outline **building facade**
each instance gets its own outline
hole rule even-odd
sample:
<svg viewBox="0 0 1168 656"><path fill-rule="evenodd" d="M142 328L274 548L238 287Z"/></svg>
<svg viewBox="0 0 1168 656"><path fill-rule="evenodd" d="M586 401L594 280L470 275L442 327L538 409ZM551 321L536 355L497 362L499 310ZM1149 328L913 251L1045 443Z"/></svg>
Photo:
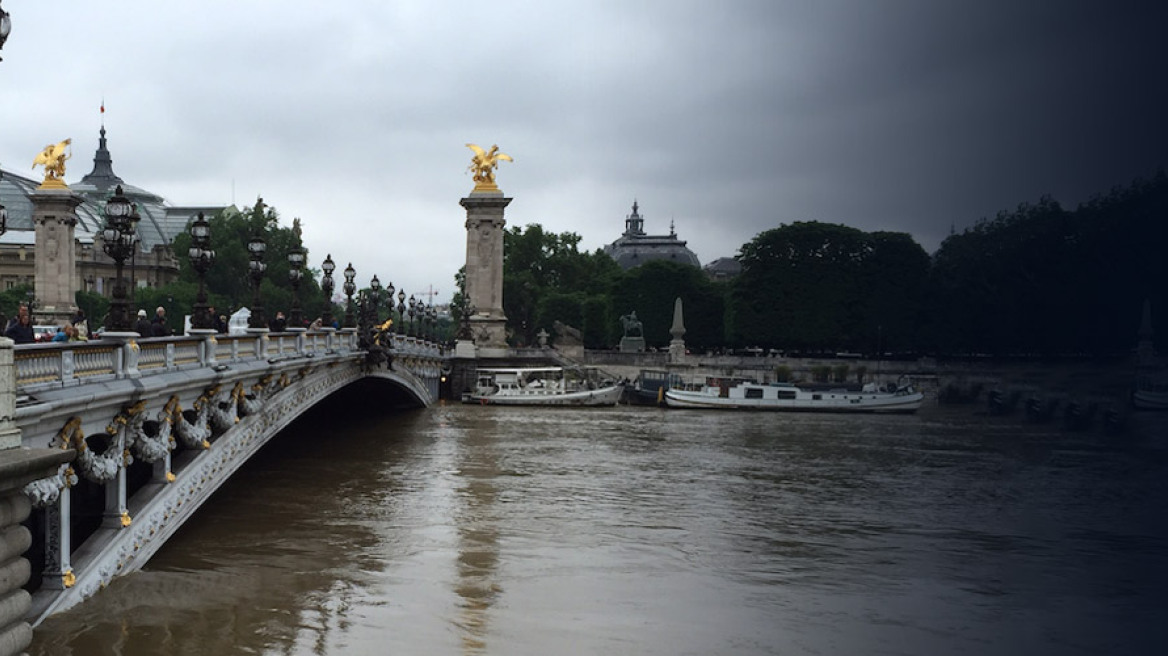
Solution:
<svg viewBox="0 0 1168 656"><path fill-rule="evenodd" d="M626 216L624 233L615 241L603 247L603 251L611 257L626 271L650 261L659 260L669 261L700 268L701 264L696 255L686 247L686 241L678 239L671 222L669 235L648 235L644 230L644 219L639 213L638 203L634 201L631 214Z"/></svg>

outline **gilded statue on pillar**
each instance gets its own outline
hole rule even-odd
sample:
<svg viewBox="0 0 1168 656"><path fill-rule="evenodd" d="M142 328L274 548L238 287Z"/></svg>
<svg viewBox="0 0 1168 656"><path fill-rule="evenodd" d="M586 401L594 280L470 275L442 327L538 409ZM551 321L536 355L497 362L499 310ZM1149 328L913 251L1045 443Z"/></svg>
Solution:
<svg viewBox="0 0 1168 656"><path fill-rule="evenodd" d="M465 145L475 153L468 170L472 172L475 183L474 191L497 191L498 187L495 181L494 169L498 167L498 160L513 161L512 157L504 153L500 152L497 145L493 145L489 151L485 151L477 145L469 143Z"/></svg>
<svg viewBox="0 0 1168 656"><path fill-rule="evenodd" d="M67 188L63 180L65 172L65 161L71 157L71 153L66 152L66 148L71 145L71 139L66 139L58 143L47 145L35 158L32 167L43 166L45 171L45 177L39 189L63 189Z"/></svg>

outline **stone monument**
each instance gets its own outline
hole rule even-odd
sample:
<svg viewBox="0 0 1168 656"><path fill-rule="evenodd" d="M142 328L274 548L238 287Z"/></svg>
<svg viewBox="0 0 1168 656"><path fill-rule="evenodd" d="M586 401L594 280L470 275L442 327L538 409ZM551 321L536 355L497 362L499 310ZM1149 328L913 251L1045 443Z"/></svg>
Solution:
<svg viewBox="0 0 1168 656"><path fill-rule="evenodd" d="M645 351L645 341L643 335L643 329L642 322L637 319L636 312L634 311L629 314L620 317L623 330L623 336L620 343L619 350L623 353L636 353Z"/></svg>
<svg viewBox="0 0 1168 656"><path fill-rule="evenodd" d="M467 210L467 243L465 273L466 296L473 311L469 320L472 341L479 357L506 356L506 318L503 308L503 231L505 226L504 211L512 199L506 198L496 184L493 169L497 168L499 160L512 161L511 157L498 151L497 145L486 152L475 144L467 144L475 153L469 168L474 174L475 188L459 203Z"/></svg>
<svg viewBox="0 0 1168 656"><path fill-rule="evenodd" d="M669 347L670 362L676 364L680 364L684 363L686 355L686 349L683 337L686 332L683 322L682 299L678 296L675 300L672 328L670 330L672 337Z"/></svg>
<svg viewBox="0 0 1168 656"><path fill-rule="evenodd" d="M40 324L64 324L76 313L75 294L77 290L76 253L74 233L77 222L76 208L83 202L82 197L73 193L64 182L65 161L68 157L65 149L72 141L68 139L48 146L34 159L34 166L43 165L45 170L44 182L31 194L36 249L34 286L37 298L33 321Z"/></svg>

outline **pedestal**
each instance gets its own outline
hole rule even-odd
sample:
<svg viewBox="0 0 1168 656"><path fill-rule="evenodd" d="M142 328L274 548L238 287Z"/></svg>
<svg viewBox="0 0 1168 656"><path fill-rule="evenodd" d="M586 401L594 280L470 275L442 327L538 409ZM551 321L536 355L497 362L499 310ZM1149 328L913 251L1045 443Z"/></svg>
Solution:
<svg viewBox="0 0 1168 656"><path fill-rule="evenodd" d="M623 353L630 353L645 352L645 341L643 337L630 337L626 336L621 339L619 350Z"/></svg>
<svg viewBox="0 0 1168 656"><path fill-rule="evenodd" d="M39 189L29 194L33 204L33 220L35 231L35 286L37 301L33 317L34 323L62 325L76 313L75 294L79 287L76 269L76 253L74 233L77 220L75 209L83 201L82 197L66 189Z"/></svg>
<svg viewBox="0 0 1168 656"><path fill-rule="evenodd" d="M466 294L473 311L469 321L475 346L493 349L506 349L506 318L503 308L503 231L505 226L504 211L512 199L504 197L502 191L477 191L460 200L460 205L467 209L467 243L465 271L466 275Z"/></svg>

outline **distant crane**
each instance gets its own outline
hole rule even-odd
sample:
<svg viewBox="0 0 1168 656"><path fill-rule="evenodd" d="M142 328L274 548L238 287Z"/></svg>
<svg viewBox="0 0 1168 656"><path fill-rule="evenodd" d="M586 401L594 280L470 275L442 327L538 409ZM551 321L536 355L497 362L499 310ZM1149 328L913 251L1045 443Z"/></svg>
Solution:
<svg viewBox="0 0 1168 656"><path fill-rule="evenodd" d="M427 305L433 305L433 298L440 292L431 285L430 285L427 291L418 293L419 296L424 296L428 297Z"/></svg>

